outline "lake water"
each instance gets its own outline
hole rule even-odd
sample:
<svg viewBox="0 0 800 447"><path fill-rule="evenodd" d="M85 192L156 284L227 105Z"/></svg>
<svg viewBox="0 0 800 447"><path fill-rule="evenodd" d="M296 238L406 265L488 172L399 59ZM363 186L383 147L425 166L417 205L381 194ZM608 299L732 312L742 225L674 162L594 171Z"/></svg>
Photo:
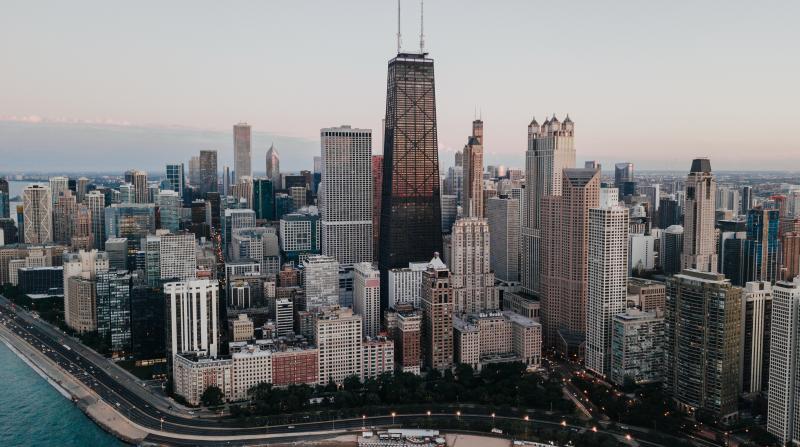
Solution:
<svg viewBox="0 0 800 447"><path fill-rule="evenodd" d="M0 446L6 447L17 446L50 446L57 447L110 446L120 447L125 445L100 428L69 400L64 397L8 348L4 343L0 342L0 382L4 388L0 396Z"/></svg>

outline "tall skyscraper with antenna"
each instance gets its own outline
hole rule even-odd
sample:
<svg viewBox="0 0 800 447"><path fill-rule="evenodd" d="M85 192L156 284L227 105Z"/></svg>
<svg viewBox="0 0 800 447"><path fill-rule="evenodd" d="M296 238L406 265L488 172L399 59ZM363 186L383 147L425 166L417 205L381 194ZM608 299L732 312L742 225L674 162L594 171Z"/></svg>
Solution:
<svg viewBox="0 0 800 447"><path fill-rule="evenodd" d="M381 206L379 263L382 274L382 287L381 308L386 309L388 302L387 288L388 282L388 269L407 267L409 262L423 261L432 257L434 252L442 252L440 188L434 73L434 61L425 53L422 30L420 42L421 49L420 53L403 53L400 47L399 7L398 3L398 55L388 63L387 95L384 137L384 164Z"/></svg>

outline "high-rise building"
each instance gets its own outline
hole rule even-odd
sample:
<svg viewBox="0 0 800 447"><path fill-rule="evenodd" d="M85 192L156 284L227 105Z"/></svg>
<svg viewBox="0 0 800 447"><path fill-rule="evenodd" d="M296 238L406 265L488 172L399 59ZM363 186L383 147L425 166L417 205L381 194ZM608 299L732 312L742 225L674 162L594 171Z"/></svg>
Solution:
<svg viewBox="0 0 800 447"><path fill-rule="evenodd" d="M153 204L133 203L127 203L123 204L114 204L105 210L105 233L108 238L127 238L128 242L129 251L134 252L139 249L141 239L154 232L156 227L155 208Z"/></svg>
<svg viewBox="0 0 800 447"><path fill-rule="evenodd" d="M97 273L109 269L109 260L106 253L93 250L64 254L63 265L64 313L65 322L69 327L79 332L89 332L97 330L97 319L96 288L95 281Z"/></svg>
<svg viewBox="0 0 800 447"><path fill-rule="evenodd" d="M131 185L132 185L132 194L133 196L131 202L136 203L148 203L148 192L147 173L139 170L125 171L125 181Z"/></svg>
<svg viewBox="0 0 800 447"><path fill-rule="evenodd" d="M218 349L219 337L218 305L219 285L216 280L204 279L199 279L183 282L172 282L164 284L164 292L167 298L167 310L169 315L168 338L168 360L176 355L188 352L205 354L211 357L216 357Z"/></svg>
<svg viewBox="0 0 800 447"><path fill-rule="evenodd" d="M274 189L275 190L273 181L268 179L259 178L253 180L253 208L256 214L256 218L260 220L267 220L272 221L276 220L275 211Z"/></svg>
<svg viewBox="0 0 800 447"><path fill-rule="evenodd" d="M266 174L268 179L272 180L273 184L277 188L275 189L280 189L281 185L280 170L280 164L279 155L273 143L267 152L266 157Z"/></svg>
<svg viewBox="0 0 800 447"><path fill-rule="evenodd" d="M542 198L537 206L541 206L541 288L542 322L546 346L553 347L564 353L579 354L585 338L588 288L589 209L599 207L600 185L600 172L590 168L571 168L563 170L560 186L561 196L551 195Z"/></svg>
<svg viewBox="0 0 800 447"><path fill-rule="evenodd" d="M422 296L421 301L423 314L422 329L422 346L424 365L430 369L447 370L452 367L454 342L453 335L453 324L454 308L452 291L450 281L450 273L445 264L440 260L437 253L423 274Z"/></svg>
<svg viewBox="0 0 800 447"><path fill-rule="evenodd" d="M60 193L53 206L53 241L60 244L69 245L71 244L77 211L77 203L75 195L69 190L65 190Z"/></svg>
<svg viewBox="0 0 800 447"><path fill-rule="evenodd" d="M178 192L171 190L162 190L157 195L155 199L155 203L158 208L159 224L159 228L166 230L173 233L178 231L180 227L181 217L181 200Z"/></svg>
<svg viewBox="0 0 800 447"><path fill-rule="evenodd" d="M660 258L663 271L667 275L675 274L681 271L682 255L684 244L683 245L684 230L682 226L678 225L673 225L664 230L661 243Z"/></svg>
<svg viewBox="0 0 800 447"><path fill-rule="evenodd" d="M105 195L98 191L89 191L85 197L84 202L91 214L91 232L93 236L93 246L98 249L102 249L106 240L105 225Z"/></svg>
<svg viewBox="0 0 800 447"><path fill-rule="evenodd" d="M54 205L61 192L69 190L69 178L65 176L57 176L49 178L49 184L51 195L50 199Z"/></svg>
<svg viewBox="0 0 800 447"><path fill-rule="evenodd" d="M372 174L373 188L372 217L373 258L375 262L379 262L380 219L381 209L381 203L383 176L383 155L372 155Z"/></svg>
<svg viewBox="0 0 800 447"><path fill-rule="evenodd" d="M783 254L782 265L782 279L789 281L800 275L800 232L791 231L784 233L781 239L781 250Z"/></svg>
<svg viewBox="0 0 800 447"><path fill-rule="evenodd" d="M189 176L188 181L191 186L195 189L199 188L201 184L200 169L200 156L191 156L189 162Z"/></svg>
<svg viewBox="0 0 800 447"><path fill-rule="evenodd" d="M296 262L309 255L321 253L321 232L319 223L320 219L319 215L311 210L307 210L304 212L293 213L283 215L280 219L279 230L281 249L287 261Z"/></svg>
<svg viewBox="0 0 800 447"><path fill-rule="evenodd" d="M684 229L682 261L682 269L693 269L712 273L717 271L717 261L715 227L715 208L716 182L711 171L710 161L705 157L693 160L690 172L685 183Z"/></svg>
<svg viewBox="0 0 800 447"><path fill-rule="evenodd" d="M372 210L373 188L371 151L372 145L371 129L354 129L349 126L321 129L322 177L322 253L338 260L341 265L348 266L362 262L372 262L373 257L372 226Z"/></svg>
<svg viewBox="0 0 800 447"><path fill-rule="evenodd" d="M196 276L197 257L196 256L196 244L194 235L187 232L181 232L173 234L164 234L160 236L159 258L160 258L160 280L183 281L188 281L193 280Z"/></svg>
<svg viewBox="0 0 800 447"><path fill-rule="evenodd" d="M4 178L0 177L0 219L9 218L10 216L10 193L8 180Z"/></svg>
<svg viewBox="0 0 800 447"><path fill-rule="evenodd" d="M92 217L91 212L85 204L79 204L77 207L75 217L73 221L74 226L73 227L71 241L71 246L73 250L91 250L94 246L94 238L92 232Z"/></svg>
<svg viewBox="0 0 800 447"><path fill-rule="evenodd" d="M490 236L490 267L498 279L508 282L519 282L520 262L520 201L516 199L495 197L487 200L487 217Z"/></svg>
<svg viewBox="0 0 800 447"><path fill-rule="evenodd" d="M304 280L304 286L306 293L306 310L314 312L324 307L335 306L339 304L339 262L334 258L322 255L312 255L303 261L304 272L303 276Z"/></svg>
<svg viewBox="0 0 800 447"><path fill-rule="evenodd" d="M218 188L218 175L217 154L217 150L201 150L198 163L198 187L200 194L205 194L211 192L217 192Z"/></svg>
<svg viewBox="0 0 800 447"><path fill-rule="evenodd" d="M586 339L585 358L586 368L603 377L610 377L612 353L611 348L613 317L626 309L628 269L627 249L629 220L627 208L617 205L615 201L589 210L588 228L589 236L588 271L588 292L586 320Z"/></svg>
<svg viewBox="0 0 800 447"><path fill-rule="evenodd" d="M485 219L476 217L467 217L456 221L453 227L451 243L451 252L448 256L447 260L450 266L450 284L455 313L476 313L499 309L499 295L494 285L494 274L490 266L490 242L489 225Z"/></svg>
<svg viewBox="0 0 800 447"><path fill-rule="evenodd" d="M277 329L277 333L279 336L283 336L292 334L294 330L293 325L294 301L293 298L287 297L276 297L274 300L273 313Z"/></svg>
<svg viewBox="0 0 800 447"><path fill-rule="evenodd" d="M442 252L440 188L434 77L434 61L426 54L399 53L396 57L389 61L384 139L384 169L381 206L380 254L379 258L382 275L382 285L386 285L388 269L405 267L408 263L426 259L434 252ZM382 291L381 308L386 309L388 296ZM409 235L413 235L414 243L409 244Z"/></svg>
<svg viewBox="0 0 800 447"><path fill-rule="evenodd" d="M742 272L744 281L763 281L774 282L780 278L781 251L779 233L779 210L767 210L760 207L749 209L747 216L747 238L744 242L742 257Z"/></svg>
<svg viewBox="0 0 800 447"><path fill-rule="evenodd" d="M96 273L97 332L102 336L110 340L110 349L113 357L124 357L130 354L131 346L131 325L130 304L131 276L126 270L103 270Z"/></svg>
<svg viewBox="0 0 800 447"><path fill-rule="evenodd" d="M685 270L668 279L665 311L666 355L665 359L666 369L665 389L682 411L692 413L701 410L708 412L717 422L725 424L735 419L738 413L738 401L740 382L742 299L742 289L732 286L723 275L695 270Z"/></svg>
<svg viewBox="0 0 800 447"><path fill-rule="evenodd" d="M628 309L623 313L618 314L613 317L612 328L610 380L619 386L623 386L627 378L631 379L637 384L644 384L664 381L664 351L665 347L664 336L664 319L662 311L648 312L643 312L637 309Z"/></svg>
<svg viewBox="0 0 800 447"><path fill-rule="evenodd" d="M23 191L24 242L28 244L43 244L53 241L52 208L53 202L51 196L51 191L49 187L36 184L26 187Z"/></svg>
<svg viewBox="0 0 800 447"><path fill-rule="evenodd" d="M466 217L484 217L483 188L483 121L479 119L473 121L472 126L472 134L468 139L468 143L464 146L463 155L464 168L463 172L464 178L463 189L464 187L463 214Z"/></svg>
<svg viewBox="0 0 800 447"><path fill-rule="evenodd" d="M546 196L560 196L562 192L562 170L575 166L574 124L568 115L563 123L559 122L554 115L540 126L534 118L528 126L528 145L526 153L526 175L524 214L522 229L521 270L522 290L532 294L540 294L541 290L542 261L544 253L541 240L542 208L541 201ZM546 326L543 331L548 332Z"/></svg>
<svg viewBox="0 0 800 447"><path fill-rule="evenodd" d="M746 284L743 291L742 306L742 357L741 380L742 384L741 393L758 393L768 388L769 371L770 340L772 313L772 287L769 282L759 281L753 281Z"/></svg>
<svg viewBox="0 0 800 447"><path fill-rule="evenodd" d="M234 172L235 178L233 183L238 183L245 176L252 177L251 162L251 126L246 123L239 123L233 126L234 144Z"/></svg>
<svg viewBox="0 0 800 447"><path fill-rule="evenodd" d="M85 177L81 177L77 179L76 188L76 196L78 203L83 203L86 193L87 195L90 180Z"/></svg>
<svg viewBox="0 0 800 447"><path fill-rule="evenodd" d="M319 351L319 384L324 385L331 381L340 384L350 375L362 376L362 316L354 315L351 309L345 308L333 308L325 311L316 318L315 340Z"/></svg>
<svg viewBox="0 0 800 447"><path fill-rule="evenodd" d="M363 262L354 265L353 307L353 311L362 316L364 337L376 337L380 331L380 273L370 262Z"/></svg>
<svg viewBox="0 0 800 447"><path fill-rule="evenodd" d="M614 186L620 190L621 194L623 189L623 184L627 182L634 182L634 167L633 163L627 162L615 163L615 179Z"/></svg>
<svg viewBox="0 0 800 447"><path fill-rule="evenodd" d="M662 197L659 199L658 216L658 228L667 228L673 225L680 225L682 222L680 218L680 211L677 200L673 197Z"/></svg>
<svg viewBox="0 0 800 447"><path fill-rule="evenodd" d="M167 182L170 186L171 190L178 193L179 197L183 197L183 192L186 184L184 170L184 166L183 162L178 164L166 164L166 178Z"/></svg>
<svg viewBox="0 0 800 447"><path fill-rule="evenodd" d="M752 186L744 186L741 188L740 199L740 205L739 214L746 215L748 211L752 208L754 199L753 195Z"/></svg>
<svg viewBox="0 0 800 447"><path fill-rule="evenodd" d="M800 350L800 278L795 278L794 281L778 281L773 288L768 379L768 388L767 431L778 438L779 445L797 444L800 440L800 388L798 377L800 366L797 354Z"/></svg>
<svg viewBox="0 0 800 447"><path fill-rule="evenodd" d="M251 228L256 226L256 219L255 212L250 209L226 209L224 213L223 226L223 241L226 251L230 257L232 254L232 238L234 230L245 228Z"/></svg>

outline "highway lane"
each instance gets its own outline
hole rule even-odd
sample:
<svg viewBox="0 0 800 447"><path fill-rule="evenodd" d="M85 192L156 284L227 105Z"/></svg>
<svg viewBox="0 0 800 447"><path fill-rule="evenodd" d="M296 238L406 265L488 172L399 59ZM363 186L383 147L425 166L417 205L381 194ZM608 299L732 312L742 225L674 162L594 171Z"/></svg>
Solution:
<svg viewBox="0 0 800 447"><path fill-rule="evenodd" d="M121 414L140 426L164 433L148 435L147 440L157 443L177 444L181 443L211 445L253 444L254 440L224 441L211 440L205 441L181 439L181 435L202 436L273 436L284 433L283 441L297 437L292 433L350 429L356 430L366 427L376 427L397 426L412 420L426 417L433 422L455 419L493 421L492 415L476 414L425 414L386 416L288 424L277 426L243 426L232 420L214 420L178 415L159 410L142 398L139 393L132 391L121 383L119 374L109 373L106 366L98 364L72 349L64 346L64 338L55 339L35 325L19 316L7 305L0 305L0 314L3 324L51 359L63 369L90 388L103 400L116 408ZM561 425L557 422L529 419L529 423L550 426ZM583 426L562 425L566 429L585 430ZM496 417L520 421L519 417ZM623 433L612 433L619 436Z"/></svg>

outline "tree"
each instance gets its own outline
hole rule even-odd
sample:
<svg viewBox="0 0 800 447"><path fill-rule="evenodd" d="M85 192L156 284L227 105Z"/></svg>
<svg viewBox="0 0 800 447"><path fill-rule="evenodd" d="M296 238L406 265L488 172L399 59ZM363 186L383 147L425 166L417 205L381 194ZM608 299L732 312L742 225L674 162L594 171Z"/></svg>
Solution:
<svg viewBox="0 0 800 447"><path fill-rule="evenodd" d="M202 404L207 407L214 407L219 406L223 404L223 399L224 395L221 389L214 385L209 385L202 394L200 399Z"/></svg>
<svg viewBox="0 0 800 447"><path fill-rule="evenodd" d="M350 375L344 379L343 384L344 389L348 391L356 391L362 389L362 384L359 377L356 375Z"/></svg>

